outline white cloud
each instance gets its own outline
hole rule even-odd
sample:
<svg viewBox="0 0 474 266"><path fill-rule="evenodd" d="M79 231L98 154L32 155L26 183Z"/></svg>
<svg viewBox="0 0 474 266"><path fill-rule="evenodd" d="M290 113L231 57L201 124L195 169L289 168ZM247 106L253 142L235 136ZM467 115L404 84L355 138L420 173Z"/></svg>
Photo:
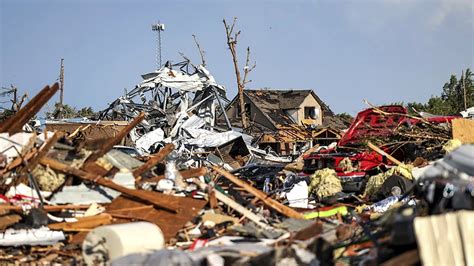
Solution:
<svg viewBox="0 0 474 266"><path fill-rule="evenodd" d="M428 22L429 26L435 28L441 25L451 16L459 16L463 17L467 22L472 24L474 19L474 11L473 7L474 3L472 0L439 0L437 6L431 16Z"/></svg>

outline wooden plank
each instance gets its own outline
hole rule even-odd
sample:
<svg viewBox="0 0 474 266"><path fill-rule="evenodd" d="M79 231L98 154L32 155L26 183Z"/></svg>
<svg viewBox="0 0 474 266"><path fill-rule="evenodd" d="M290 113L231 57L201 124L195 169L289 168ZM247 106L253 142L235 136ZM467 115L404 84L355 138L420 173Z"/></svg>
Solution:
<svg viewBox="0 0 474 266"><path fill-rule="evenodd" d="M176 236L177 232L184 227L185 224L198 214L201 209L207 204L207 201L184 197L173 197L178 206L176 214L157 209L148 209L121 211L120 210L128 209L147 205L145 204L128 199L122 196L121 196L111 201L113 202L106 207L107 212L117 213L118 212L126 217L136 217L136 219L147 221L155 224L161 228L166 240L168 240ZM129 219L122 221L117 221L118 223L123 222L129 222Z"/></svg>
<svg viewBox="0 0 474 266"><path fill-rule="evenodd" d="M62 133L58 132L54 132L54 134L48 139L45 142L39 150L37 154L32 159L28 161L28 167L29 169L24 168L21 173L25 173L28 171L32 171L37 166L41 159L45 157L48 152L53 146L63 135Z"/></svg>
<svg viewBox="0 0 474 266"><path fill-rule="evenodd" d="M13 115L4 121L0 126L0 132L2 133L7 132L9 128L11 128L15 121L19 118L24 115L26 109L31 108L31 106L37 102L38 100L46 95L50 89L49 85L47 86L46 86L31 99L26 105Z"/></svg>
<svg viewBox="0 0 474 266"><path fill-rule="evenodd" d="M200 168L192 168L184 170L179 171L180 174L185 180L197 177L206 175L208 171L207 172L207 168L203 167L198 167ZM142 179L141 182L151 182L153 183L165 178L165 176L163 175L158 175L160 176L155 176L150 178Z"/></svg>
<svg viewBox="0 0 474 266"><path fill-rule="evenodd" d="M391 266L410 265L418 265L420 264L420 260L419 253L417 249L413 249L405 252L390 259L381 264L383 266Z"/></svg>
<svg viewBox="0 0 474 266"><path fill-rule="evenodd" d="M300 219L304 219L304 215L286 206L271 198L263 192L255 188L246 182L241 180L235 176L228 172L216 166L212 166L212 169L217 173L223 176L235 184L241 187L246 191L250 193L264 202L264 204L278 212L288 217L293 218Z"/></svg>
<svg viewBox="0 0 474 266"><path fill-rule="evenodd" d="M457 139L461 141L463 143L474 143L474 120L462 119L456 119L452 120L452 131L453 139Z"/></svg>
<svg viewBox="0 0 474 266"><path fill-rule="evenodd" d="M38 113L43 106L49 101L54 94L58 91L59 87L58 83L55 83L51 88L47 89L45 93L40 95L36 101L30 101L25 107L20 109L17 116L13 117L14 121L12 122L10 126L7 130L10 134L14 134L21 131L23 126L34 116Z"/></svg>
<svg viewBox="0 0 474 266"><path fill-rule="evenodd" d="M98 215L94 216L80 218L79 217L77 222L65 222L49 224L48 228L52 230L75 231L79 231L82 229L90 229L103 225L111 224L112 222L112 216L109 214L103 213Z"/></svg>
<svg viewBox="0 0 474 266"><path fill-rule="evenodd" d="M263 218L257 215L238 203L233 200L229 197L219 191L215 189L212 189L213 193L216 198L217 199L233 209L251 221L252 221L258 226L264 229L270 230L274 229L269 225L265 223ZM197 184L201 189L205 189L207 185L203 183L199 180L194 178L193 182Z"/></svg>
<svg viewBox="0 0 474 266"><path fill-rule="evenodd" d="M10 226L15 224L22 220L22 218L20 215L16 214L7 214L9 215L4 215L0 216L0 230L3 230L9 227Z"/></svg>
<svg viewBox="0 0 474 266"><path fill-rule="evenodd" d="M48 165L51 169L62 172L68 174L76 176L82 179L91 181L94 183L113 189L122 193L126 196L132 198L141 200L146 202L152 204L157 207L171 212L176 212L176 203L172 200L176 197L165 195L160 193L149 191L129 189L113 182L113 181L102 177L102 176L90 173L84 171L70 166L55 160L46 157L41 160L41 164Z"/></svg>
<svg viewBox="0 0 474 266"><path fill-rule="evenodd" d="M174 146L173 144L167 144L164 148L160 150L157 154L152 157L145 163L133 171L133 175L134 177L138 177L140 176L151 169L158 163L162 161L169 153L173 151L175 147Z"/></svg>
<svg viewBox="0 0 474 266"><path fill-rule="evenodd" d="M397 165L399 165L403 163L401 162L395 158L378 147L372 143L370 142L367 143L367 144L369 148L370 148L381 155L386 157L387 159L391 161Z"/></svg>
<svg viewBox="0 0 474 266"><path fill-rule="evenodd" d="M85 164L96 161L98 159L104 155L116 145L119 144L122 139L136 126L145 118L145 113L142 112L115 136L105 143L104 144L101 148L97 150L86 160Z"/></svg>
<svg viewBox="0 0 474 266"><path fill-rule="evenodd" d="M0 170L0 176L2 176L6 173L21 165L23 161L21 157L17 157L12 161L2 170ZM37 154L37 149L35 148L34 147L31 151L26 154L23 158L28 161L30 159L35 156L36 152Z"/></svg>
<svg viewBox="0 0 474 266"><path fill-rule="evenodd" d="M87 209L91 206L89 205L56 205L52 206L48 205L46 205L42 208L47 212L56 212L64 210L82 210ZM23 208L20 206L10 205L4 204L0 204L0 211L7 210L23 212Z"/></svg>

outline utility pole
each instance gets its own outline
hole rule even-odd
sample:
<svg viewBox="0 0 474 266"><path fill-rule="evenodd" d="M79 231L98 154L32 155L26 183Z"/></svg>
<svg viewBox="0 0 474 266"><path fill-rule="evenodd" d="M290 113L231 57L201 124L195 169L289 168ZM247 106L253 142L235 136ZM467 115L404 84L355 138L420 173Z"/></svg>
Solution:
<svg viewBox="0 0 474 266"><path fill-rule="evenodd" d="M61 109L63 105L64 89L64 63L63 65L64 60L65 59L61 58L60 74L59 78L60 82L60 103Z"/></svg>
<svg viewBox="0 0 474 266"><path fill-rule="evenodd" d="M467 110L467 94L466 92L465 83L464 70L462 70L462 74L461 78L463 90L464 102L464 110Z"/></svg>
<svg viewBox="0 0 474 266"><path fill-rule="evenodd" d="M152 24L152 31L158 32L157 33L157 69L160 69L162 65L162 58L161 53L162 49L161 40L161 32L165 30L165 25L159 22L156 24Z"/></svg>

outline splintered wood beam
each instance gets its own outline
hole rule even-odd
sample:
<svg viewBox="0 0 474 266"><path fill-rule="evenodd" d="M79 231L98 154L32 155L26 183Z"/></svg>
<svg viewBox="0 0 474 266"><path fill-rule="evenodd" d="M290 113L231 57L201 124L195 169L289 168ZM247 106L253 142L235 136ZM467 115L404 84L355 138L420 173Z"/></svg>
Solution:
<svg viewBox="0 0 474 266"><path fill-rule="evenodd" d="M286 206L271 198L265 193L255 188L246 182L243 181L238 178L225 170L215 166L210 167L217 173L223 176L235 184L241 187L246 191L250 193L259 199L263 201L264 204L278 212L288 217L298 219L304 219L304 215Z"/></svg>
<svg viewBox="0 0 474 266"><path fill-rule="evenodd" d="M168 201L168 202L161 201L160 198L159 193L148 193L149 191L130 189L113 182L114 181L104 178L99 175L89 173L60 162L56 160L45 157L40 160L41 164L49 166L51 169L68 174L76 176L84 180L92 181L94 183L102 186L107 187L122 193L125 196L134 199L138 199L148 203L152 204L158 208L166 210L175 213L177 212L172 203Z"/></svg>
<svg viewBox="0 0 474 266"><path fill-rule="evenodd" d="M19 112L19 116L15 118L11 126L7 130L10 135L17 133L21 131L23 126L34 116L38 113L43 106L51 99L54 94L58 91L59 87L58 83L55 83L50 89L46 89L46 93L42 94L37 101L31 101L23 108Z"/></svg>
<svg viewBox="0 0 474 266"><path fill-rule="evenodd" d="M110 150L114 147L112 146L119 144L122 139L136 126L145 118L145 113L142 112L124 128L114 137L109 139L101 148L96 151L86 160L85 164L96 161L98 159L104 155Z"/></svg>
<svg viewBox="0 0 474 266"><path fill-rule="evenodd" d="M208 172L206 167L201 167L197 168L192 168L184 170L179 171L180 175L186 180L189 179L206 175ZM165 178L165 176L163 175L158 175L160 176L155 176L150 178L142 179L141 182L143 183L148 182L153 183Z"/></svg>
<svg viewBox="0 0 474 266"><path fill-rule="evenodd" d="M369 148L370 148L381 155L384 156L391 161L397 165L399 165L403 163L401 162L395 158L378 147L372 143L370 142L367 143L367 144Z"/></svg>
<svg viewBox="0 0 474 266"><path fill-rule="evenodd" d="M99 226L103 225L107 225L112 223L112 216L106 213L102 213L94 216L78 218L78 221L74 222L67 222L53 223L48 225L48 228L52 230L73 231L81 231L81 229L92 229Z"/></svg>
<svg viewBox="0 0 474 266"><path fill-rule="evenodd" d="M37 94L22 108L17 112L4 121L0 126L0 132L7 132L9 128L11 128L12 124L20 117L25 113L25 110L29 108L38 101L38 100L46 95L50 89L49 85L47 86L46 86Z"/></svg>
<svg viewBox="0 0 474 266"><path fill-rule="evenodd" d="M232 199L219 191L215 189L213 189L214 196L220 201L241 214L248 219L252 221L260 227L267 230L274 230L274 228L264 222L264 218L263 218L236 202ZM196 177L193 181L193 182L203 189L205 189L206 185L198 179Z"/></svg>
<svg viewBox="0 0 474 266"><path fill-rule="evenodd" d="M47 212L59 212L65 210L82 210L87 209L92 205L46 205L42 208ZM3 210L22 212L23 210L22 206L8 205L4 204L0 204L0 211L5 211Z"/></svg>
<svg viewBox="0 0 474 266"><path fill-rule="evenodd" d="M175 149L173 148L175 148L173 144L167 144L167 145L145 163L133 171L133 175L135 178L140 176L154 167L155 165L164 160L165 157Z"/></svg>
<svg viewBox="0 0 474 266"><path fill-rule="evenodd" d="M23 157L17 157L12 161L2 170L0 170L0 177L1 177L6 173L18 167L23 164L23 159L26 160L28 160L32 158L37 153L37 149L35 148L34 148L24 156Z"/></svg>
<svg viewBox="0 0 474 266"><path fill-rule="evenodd" d="M37 166L41 159L45 157L48 152L53 146L63 135L63 133L55 131L53 135L48 139L45 142L39 150L37 154L32 159L28 161L28 168L30 169L23 168L23 174L27 171L32 171Z"/></svg>

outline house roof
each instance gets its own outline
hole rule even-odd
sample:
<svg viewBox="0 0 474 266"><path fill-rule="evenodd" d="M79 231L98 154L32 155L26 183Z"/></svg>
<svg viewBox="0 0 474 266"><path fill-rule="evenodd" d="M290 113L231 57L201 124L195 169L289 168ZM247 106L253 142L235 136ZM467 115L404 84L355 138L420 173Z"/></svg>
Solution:
<svg viewBox="0 0 474 266"><path fill-rule="evenodd" d="M333 113L325 103L315 94L313 90L279 90L259 89L257 90L244 90L244 94L264 113L275 126L282 125L294 124L294 122L285 112L285 110L292 109L298 109L301 104L310 93L316 100L321 107L324 115L333 115Z"/></svg>

